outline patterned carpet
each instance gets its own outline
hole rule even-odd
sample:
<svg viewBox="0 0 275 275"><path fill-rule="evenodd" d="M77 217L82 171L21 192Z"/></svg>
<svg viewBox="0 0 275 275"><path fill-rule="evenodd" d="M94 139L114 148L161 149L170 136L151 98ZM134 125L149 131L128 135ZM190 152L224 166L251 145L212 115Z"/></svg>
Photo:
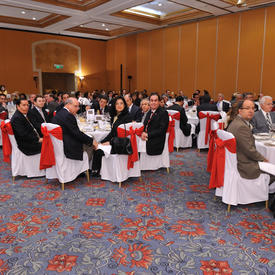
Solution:
<svg viewBox="0 0 275 275"><path fill-rule="evenodd" d="M73 183L67 184L63 193L56 180L45 184L44 179L35 179L17 178L15 186L11 182L9 166L1 161L0 168L0 274L24 275L33 274L82 274L130 275L153 274L157 275L172 274L275 274L275 222L270 212L266 210L264 203L233 207L230 215L226 215L227 206L223 204L219 198L214 199L214 191L208 189L209 176L206 172L206 152L199 153L192 149L171 154L171 170L169 175L164 169L156 172L144 172L142 183L137 179L128 180L120 190L117 184L92 179L88 184L83 176Z"/></svg>

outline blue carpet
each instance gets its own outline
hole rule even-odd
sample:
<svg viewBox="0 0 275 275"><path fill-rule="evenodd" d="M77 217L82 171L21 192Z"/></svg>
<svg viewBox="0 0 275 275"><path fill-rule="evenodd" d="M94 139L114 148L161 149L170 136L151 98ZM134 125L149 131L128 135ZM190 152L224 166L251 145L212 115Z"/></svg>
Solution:
<svg viewBox="0 0 275 275"><path fill-rule="evenodd" d="M24 275L35 274L41 275L48 274L106 274L129 275L152 274L158 275L171 274L275 274L275 222L270 212L265 209L265 202L231 208L231 215L226 215L227 206L218 198L214 200L214 191L208 189L209 176L206 172L206 153L193 150L185 150L171 155L171 170L169 175L164 168L156 172L142 172L142 183L137 179L129 179L120 190L117 184L93 179L87 183L85 178L78 178L75 182L65 185L65 192L61 191L60 184L54 180L46 184L44 179L35 179L17 178L15 185L11 183L10 165L0 162L0 274Z"/></svg>

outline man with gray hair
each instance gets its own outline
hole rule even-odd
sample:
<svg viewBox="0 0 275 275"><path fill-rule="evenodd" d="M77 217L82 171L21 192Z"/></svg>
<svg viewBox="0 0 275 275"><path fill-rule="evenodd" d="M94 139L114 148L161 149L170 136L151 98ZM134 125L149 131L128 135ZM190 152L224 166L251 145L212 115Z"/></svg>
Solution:
<svg viewBox="0 0 275 275"><path fill-rule="evenodd" d="M259 101L261 109L255 113L255 114L251 122L253 126L253 133L266 133L270 132L272 128L272 124L275 123L275 113L271 111L273 107L273 104L272 97L268 96L263 96Z"/></svg>
<svg viewBox="0 0 275 275"><path fill-rule="evenodd" d="M229 111L230 107L230 103L224 100L224 95L221 93L219 93L217 98L217 102L214 103L218 106L217 107L218 111L223 111L227 113Z"/></svg>

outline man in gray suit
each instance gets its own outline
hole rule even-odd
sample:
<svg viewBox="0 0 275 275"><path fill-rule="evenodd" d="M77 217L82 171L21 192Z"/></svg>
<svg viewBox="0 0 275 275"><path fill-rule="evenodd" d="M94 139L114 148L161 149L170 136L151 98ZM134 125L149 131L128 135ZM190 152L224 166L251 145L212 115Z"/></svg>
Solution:
<svg viewBox="0 0 275 275"><path fill-rule="evenodd" d="M271 130L272 124L273 123L275 123L275 113L271 111L273 107L273 104L272 97L268 96L263 96L259 101L261 108L261 110L257 111L254 116L251 122L253 126L253 133L267 133Z"/></svg>
<svg viewBox="0 0 275 275"><path fill-rule="evenodd" d="M241 177L247 179L255 179L259 177L261 173L258 163L258 161L263 161L268 162L256 149L255 144L255 140L253 136L250 121L254 115L254 110L255 106L253 102L249 100L246 100L238 102L238 114L236 118L232 121L228 128L228 132L232 133L236 139L237 161L237 168L239 172Z"/></svg>

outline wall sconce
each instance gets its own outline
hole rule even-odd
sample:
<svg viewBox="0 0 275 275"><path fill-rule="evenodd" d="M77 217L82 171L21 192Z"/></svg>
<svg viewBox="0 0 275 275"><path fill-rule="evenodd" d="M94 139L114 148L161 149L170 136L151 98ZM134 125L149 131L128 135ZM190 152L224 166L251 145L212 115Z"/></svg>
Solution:
<svg viewBox="0 0 275 275"><path fill-rule="evenodd" d="M36 88L38 88L38 76L33 76L33 80L35 81Z"/></svg>

